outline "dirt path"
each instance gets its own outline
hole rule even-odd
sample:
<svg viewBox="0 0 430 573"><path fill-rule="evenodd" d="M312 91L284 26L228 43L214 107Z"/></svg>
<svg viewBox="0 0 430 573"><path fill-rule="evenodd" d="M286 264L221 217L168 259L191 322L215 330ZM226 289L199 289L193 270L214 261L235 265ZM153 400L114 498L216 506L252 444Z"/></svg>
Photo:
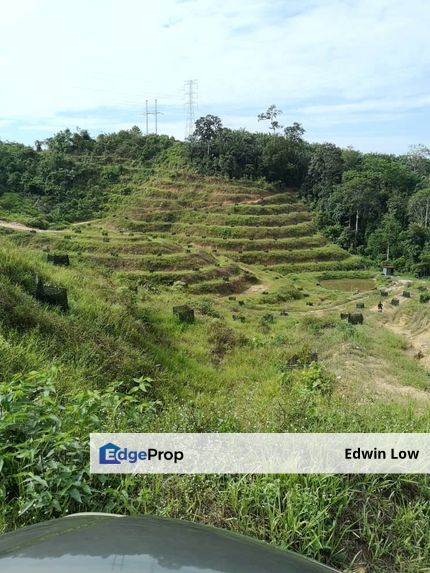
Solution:
<svg viewBox="0 0 430 573"><path fill-rule="evenodd" d="M406 338L410 346L406 351L411 357L418 361L423 366L430 369L430 335L428 327L418 332L413 332L408 324L403 320L396 322L385 322L384 326L395 334Z"/></svg>
<svg viewBox="0 0 430 573"><path fill-rule="evenodd" d="M392 288L388 290L392 298L397 298L399 302L398 306L391 305L389 301L384 301L384 309L381 315L381 324L386 328L398 336L405 338L409 345L405 352L413 359L419 361L420 365L426 368L430 369L430 324L426 323L419 325L414 322L413 318L409 320L404 316L399 315L398 311L400 307L406 304L410 299L402 296L402 291L411 284L409 281L400 280L395 282ZM410 389L409 387L399 387L398 392L407 395L416 395L417 390ZM378 306L373 306L370 310L374 312L378 312ZM380 386L384 385L381 381Z"/></svg>
<svg viewBox="0 0 430 573"><path fill-rule="evenodd" d="M0 220L0 227L2 228L14 230L19 231L30 231L38 233L48 233L52 234L59 233L63 233L66 229L61 230L51 229L41 229L29 226L21 223L8 221ZM84 225L91 222L95 222L98 220L91 220L89 221L84 221L70 224L71 227L75 226Z"/></svg>
<svg viewBox="0 0 430 573"><path fill-rule="evenodd" d="M372 378L373 386L373 391L380 394L385 397L388 395L398 396L407 400L411 400L428 403L430 400L430 396L428 392L414 387L400 384L392 381L388 382L384 379L378 378Z"/></svg>
<svg viewBox="0 0 430 573"><path fill-rule="evenodd" d="M399 312L399 307L407 304L411 299L402 296L402 292L410 285L410 281L398 280L389 287L385 289L390 296L381 299L384 305L384 311L380 313L377 305L367 308L370 312L378 315L378 324L407 341L407 347L404 351L411 360L416 360L423 368L430 369L430 320L418 325L412 317L408 318ZM363 380L363 388L367 387L369 392L375 397L379 396L385 399L389 396L407 400L412 400L416 403L426 407L430 402L430 393L426 390L403 384L398 380L387 381L382 362L374 358L369 357L367 364L372 370L371 387ZM392 298L396 298L400 301L398 306L391 305ZM352 372L355 364L351 362ZM330 308L334 308L339 305L334 305Z"/></svg>
<svg viewBox="0 0 430 573"><path fill-rule="evenodd" d="M256 284L258 285L253 285L241 293L242 294L248 294L261 293L268 290L268 285L262 284Z"/></svg>
<svg viewBox="0 0 430 573"><path fill-rule="evenodd" d="M405 280L398 280L385 289L388 293L388 297L381 299L384 305L383 313L379 313L377 305L367 308L367 310L380 316L380 326L407 340L409 347L406 351L410 358L419 361L420 365L430 370L430 321L418 325L414 321L398 314L399 308L411 300L401 294L411 283ZM426 404L430 402L430 392L392 381L388 382L383 374L376 374L372 379L372 394L383 396L390 395ZM369 291L356 294L341 302L336 302L322 308L290 311L294 314L322 316L330 311L344 309L348 303L366 301L370 296L375 295L377 291ZM398 306L391 305L391 299L396 298L400 301ZM377 366L374 371L378 372Z"/></svg>
<svg viewBox="0 0 430 573"><path fill-rule="evenodd" d="M390 305L386 305L384 309L383 318L383 326L398 336L406 338L409 344L409 348L406 351L408 355L418 361L424 367L430 369L430 324L426 322L423 324L418 324L412 319L408 321L406 317L398 315L398 307L394 307ZM399 306L404 305L409 299L399 296ZM371 309L377 311L377 306Z"/></svg>
<svg viewBox="0 0 430 573"><path fill-rule="evenodd" d="M50 232L61 232L59 231L45 230L39 229L22 224L21 223L5 221L0 220L0 227L13 230L22 231L33 231L37 233Z"/></svg>

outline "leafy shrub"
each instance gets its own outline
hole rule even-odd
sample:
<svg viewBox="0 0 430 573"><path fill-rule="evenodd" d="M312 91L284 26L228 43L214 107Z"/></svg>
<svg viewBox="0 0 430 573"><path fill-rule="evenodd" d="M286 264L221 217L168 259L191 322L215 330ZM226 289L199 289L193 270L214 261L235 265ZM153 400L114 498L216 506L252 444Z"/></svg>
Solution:
<svg viewBox="0 0 430 573"><path fill-rule="evenodd" d="M93 507L93 496L97 493L100 482L89 474L88 453L90 432L140 430L159 404L147 398L152 380L148 378L134 379L131 387L119 382L112 383L103 390L81 390L68 400L62 401L56 391L54 380L56 373L54 369L49 372L31 372L25 375L16 375L9 381L0 383L0 470L3 476L0 488L0 501L6 512L19 521L20 516L26 514L25 520L40 518L48 518L84 507Z"/></svg>
<svg viewBox="0 0 430 573"><path fill-rule="evenodd" d="M306 329L315 334L321 334L325 329L334 328L338 323L333 319L309 315L303 318L303 324Z"/></svg>
<svg viewBox="0 0 430 573"><path fill-rule="evenodd" d="M304 294L300 291L293 285L284 285L276 292L271 292L266 295L259 300L263 304L275 304L297 300L303 298Z"/></svg>
<svg viewBox="0 0 430 573"><path fill-rule="evenodd" d="M261 317L260 322L261 325L270 325L274 323L275 322L275 318L273 314L272 313L268 313L266 314L265 314Z"/></svg>
<svg viewBox="0 0 430 573"><path fill-rule="evenodd" d="M30 225L29 226L44 230L49 228L49 224L47 220L41 217L37 217L37 218L30 219L28 223Z"/></svg>
<svg viewBox="0 0 430 573"><path fill-rule="evenodd" d="M226 353L230 351L242 341L242 340L233 329L225 325L220 320L213 323L208 341L211 347L211 351L214 361L218 362L223 359Z"/></svg>
<svg viewBox="0 0 430 573"><path fill-rule="evenodd" d="M330 395L334 389L335 379L322 365L317 362L311 362L306 368L291 370L286 370L283 377L283 383L288 385L295 395L301 395L306 401L313 393L318 393L322 395Z"/></svg>
<svg viewBox="0 0 430 573"><path fill-rule="evenodd" d="M198 311L199 310L201 314L215 318L220 318L220 314L218 312L214 307L214 302L210 299L203 299L194 304Z"/></svg>

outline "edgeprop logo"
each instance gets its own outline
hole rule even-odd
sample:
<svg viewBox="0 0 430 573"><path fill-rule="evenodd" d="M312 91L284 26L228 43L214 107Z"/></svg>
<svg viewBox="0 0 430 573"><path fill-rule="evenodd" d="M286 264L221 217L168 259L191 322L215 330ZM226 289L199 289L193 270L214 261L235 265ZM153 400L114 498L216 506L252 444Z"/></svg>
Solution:
<svg viewBox="0 0 430 573"><path fill-rule="evenodd" d="M163 451L153 448L149 448L146 450L132 450L127 448L123 448L111 442L104 445L99 448L99 463L103 465L110 464L114 464L118 465L124 462L127 462L133 464L139 461L171 461L175 464L183 460L184 456L183 451Z"/></svg>

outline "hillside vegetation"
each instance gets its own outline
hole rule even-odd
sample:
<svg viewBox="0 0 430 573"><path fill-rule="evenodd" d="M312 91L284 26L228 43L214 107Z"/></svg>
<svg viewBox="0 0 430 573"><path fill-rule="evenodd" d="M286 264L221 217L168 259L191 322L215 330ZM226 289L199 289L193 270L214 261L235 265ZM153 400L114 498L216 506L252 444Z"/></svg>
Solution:
<svg viewBox="0 0 430 573"><path fill-rule="evenodd" d="M331 242L318 228L317 220L296 188L283 181L229 179L219 174L203 175L184 160L181 146L170 141L151 158L137 154L117 161L123 171L83 222L77 211L64 215L73 198L73 185L66 201L44 192L53 208L49 229L2 229L0 237L0 462L3 479L0 485L1 526L3 530L73 511L102 511L124 513L150 513L200 521L239 531L322 560L342 569L360 565L371 573L424 573L430 558L430 490L427 476L89 476L87 435L92 431L176 431L301 432L430 431L428 356L423 335L430 321L430 306L419 298L427 293L428 280L410 275L385 280L372 261ZM35 299L35 274L45 282L67 288L69 310L65 312ZM195 323L182 323L172 314L172 306L184 304L195 309ZM363 312L364 324L355 326L339 318L342 312ZM55 266L47 261L47 254L69 254L70 267ZM43 207L22 190L4 190L43 212ZM383 314L376 311L381 289L388 291ZM30 223L24 211L8 215L7 219ZM128 141L146 139L136 134L121 136ZM390 305L391 298L399 298L399 306ZM413 358L422 349L422 359Z"/></svg>

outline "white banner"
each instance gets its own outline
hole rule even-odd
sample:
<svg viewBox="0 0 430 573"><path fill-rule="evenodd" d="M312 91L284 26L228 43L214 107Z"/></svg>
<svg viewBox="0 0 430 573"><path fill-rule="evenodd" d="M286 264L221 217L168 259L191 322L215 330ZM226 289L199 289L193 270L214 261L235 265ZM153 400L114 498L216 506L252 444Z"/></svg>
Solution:
<svg viewBox="0 0 430 573"><path fill-rule="evenodd" d="M90 463L91 473L164 474L229 474L338 473L430 473L430 434L423 433L219 433L96 433L90 435Z"/></svg>

